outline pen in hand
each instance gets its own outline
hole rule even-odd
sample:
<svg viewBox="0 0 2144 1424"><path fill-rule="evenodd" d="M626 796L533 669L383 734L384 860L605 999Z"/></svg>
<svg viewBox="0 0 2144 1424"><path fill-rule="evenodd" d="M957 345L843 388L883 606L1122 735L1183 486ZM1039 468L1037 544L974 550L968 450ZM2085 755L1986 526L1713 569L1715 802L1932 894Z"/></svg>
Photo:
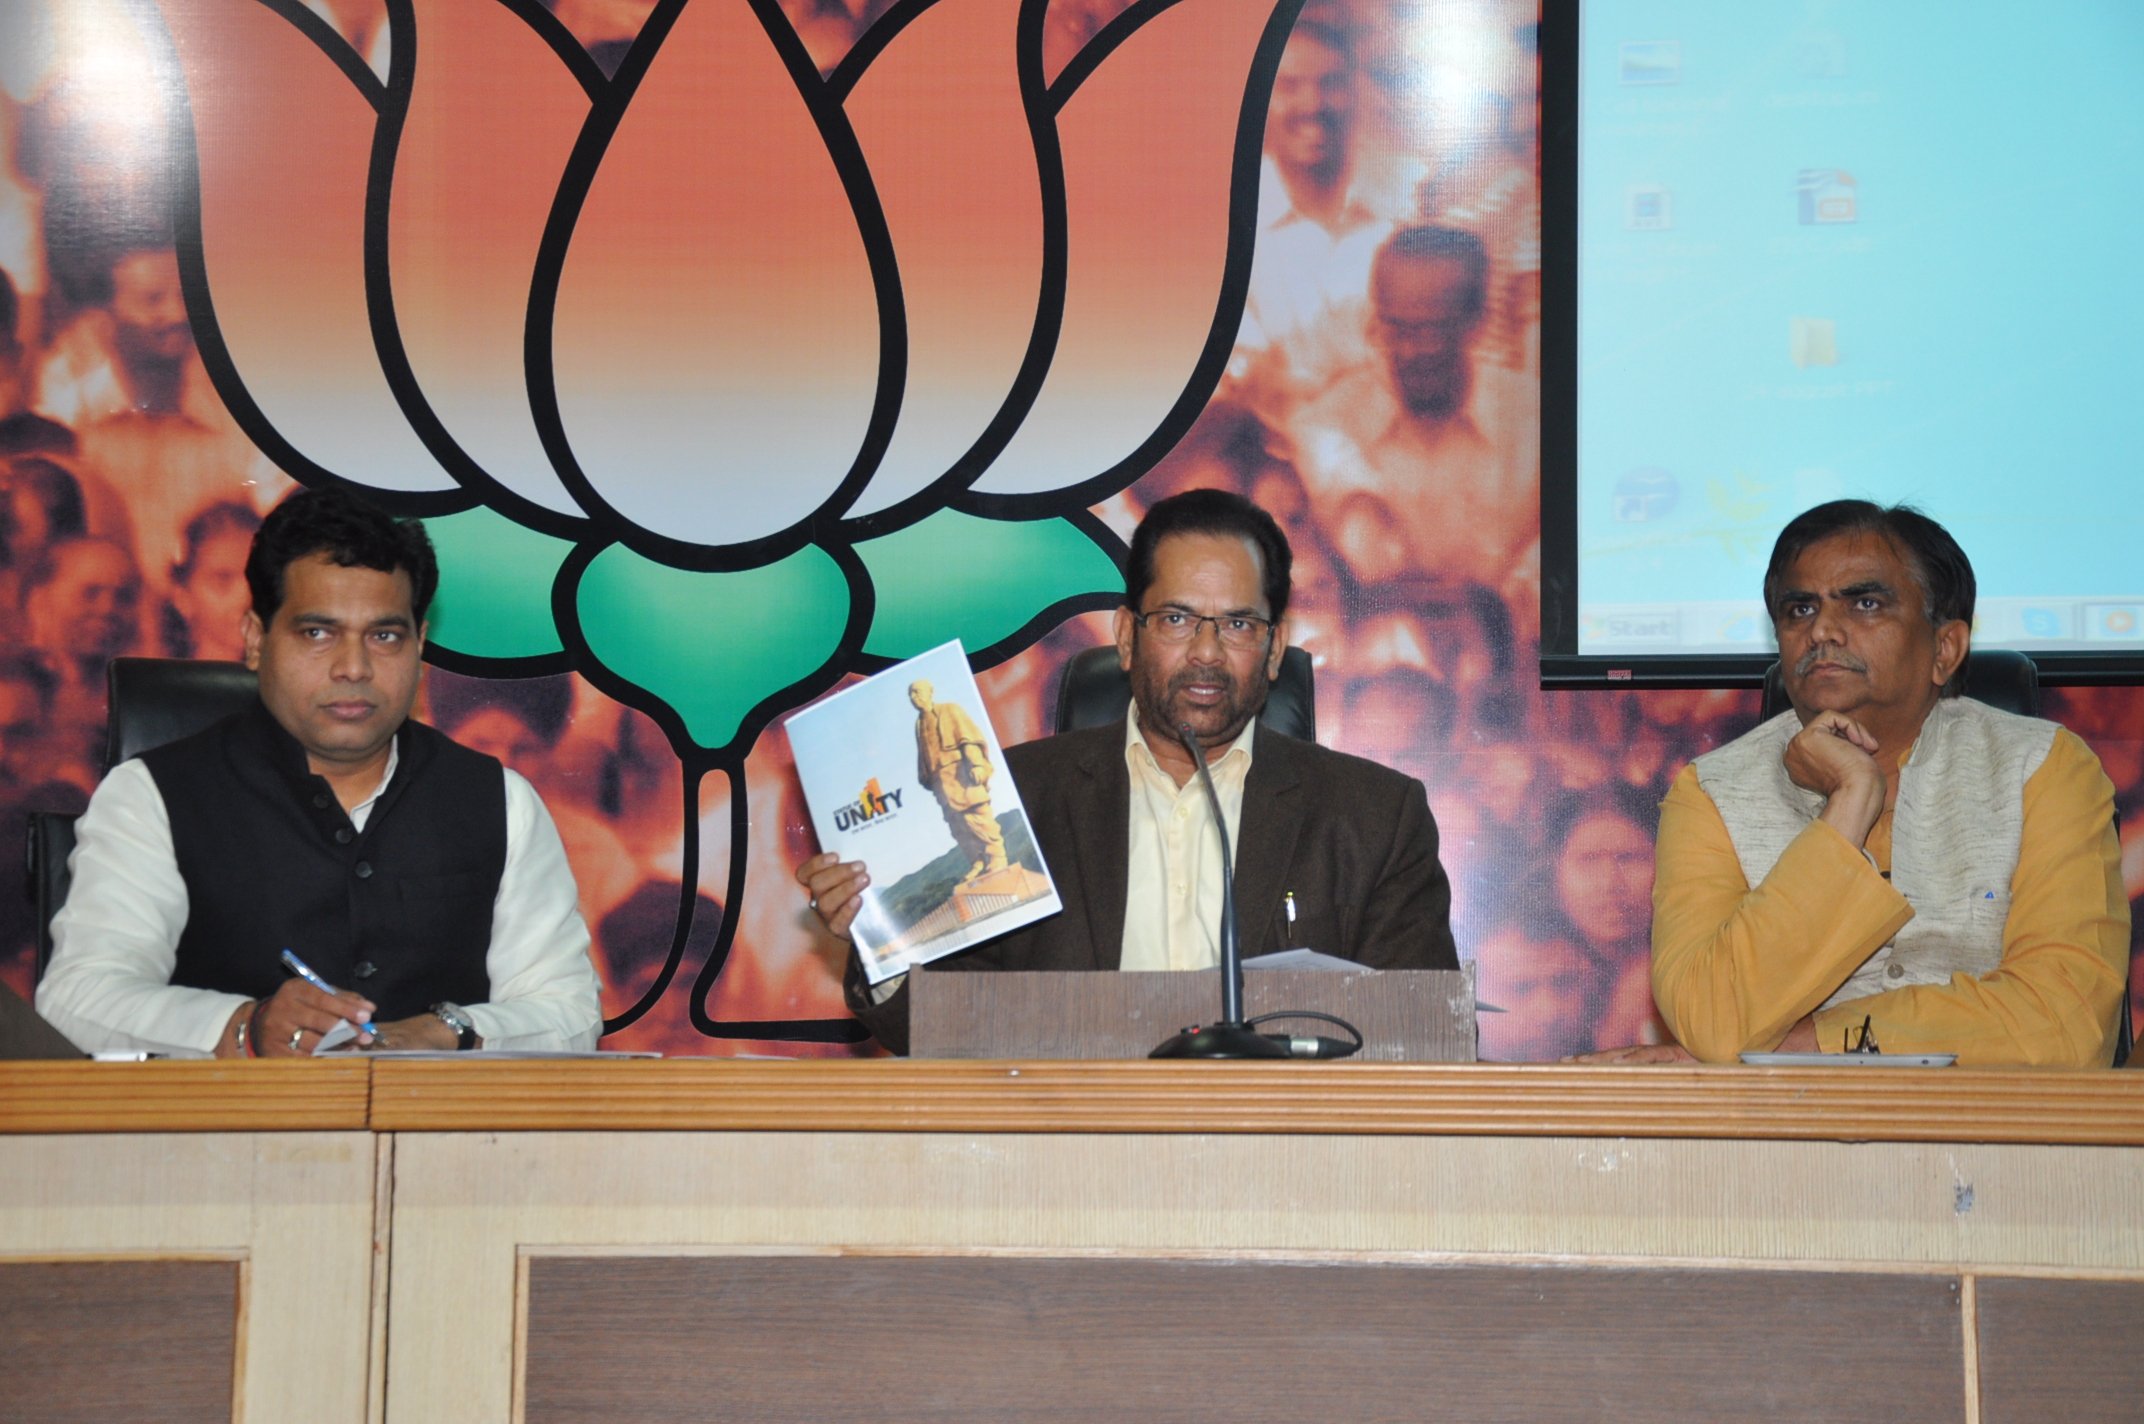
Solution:
<svg viewBox="0 0 2144 1424"><path fill-rule="evenodd" d="M284 948L280 958L287 968L314 987L329 995L334 995L341 992L327 982L289 948ZM356 1025L362 1032L377 1035L378 1031L373 1023L365 1021Z"/></svg>

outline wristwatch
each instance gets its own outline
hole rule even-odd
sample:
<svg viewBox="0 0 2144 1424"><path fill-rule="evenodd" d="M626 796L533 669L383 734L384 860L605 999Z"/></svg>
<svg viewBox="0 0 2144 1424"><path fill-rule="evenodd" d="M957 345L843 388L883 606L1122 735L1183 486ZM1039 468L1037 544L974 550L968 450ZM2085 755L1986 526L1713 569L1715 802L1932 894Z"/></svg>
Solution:
<svg viewBox="0 0 2144 1424"><path fill-rule="evenodd" d="M456 1051L468 1051L475 1047L477 1040L477 1031L474 1023L462 1007L451 1002L441 1001L430 1006L429 1011L456 1032Z"/></svg>

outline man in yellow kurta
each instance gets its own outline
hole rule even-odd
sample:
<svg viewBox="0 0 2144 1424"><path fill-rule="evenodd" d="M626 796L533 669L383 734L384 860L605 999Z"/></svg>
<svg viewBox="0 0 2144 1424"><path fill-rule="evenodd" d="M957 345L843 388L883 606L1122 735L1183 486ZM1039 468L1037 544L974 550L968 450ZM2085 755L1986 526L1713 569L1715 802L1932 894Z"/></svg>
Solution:
<svg viewBox="0 0 2144 1424"><path fill-rule="evenodd" d="M2130 921L2113 818L2113 789L2092 752L2068 730L1950 695L1968 652L1975 588L1970 562L1947 533L1917 511L1842 500L1803 513L1779 537L1764 584L1792 709L1682 771L1662 807L1651 942L1654 997L1680 1043L1702 1061L1733 1061L1743 1050L1838 1051L1867 1034L1884 1052L1954 1052L1963 1064L2108 1065L2126 1000Z"/></svg>
<svg viewBox="0 0 2144 1424"><path fill-rule="evenodd" d="M918 755L917 776L937 799L959 847L972 861L962 883L1008 867L1002 833L990 805L989 780L994 770L988 758L988 744L973 718L956 703L935 703L931 682L918 679L908 691L918 714L915 726Z"/></svg>

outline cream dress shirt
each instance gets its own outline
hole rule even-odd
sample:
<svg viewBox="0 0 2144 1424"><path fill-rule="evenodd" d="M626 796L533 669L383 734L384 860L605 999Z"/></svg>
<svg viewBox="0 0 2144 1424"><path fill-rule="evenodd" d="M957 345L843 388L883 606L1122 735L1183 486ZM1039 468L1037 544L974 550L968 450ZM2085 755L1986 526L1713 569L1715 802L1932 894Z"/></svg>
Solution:
<svg viewBox="0 0 2144 1424"><path fill-rule="evenodd" d="M1125 754L1130 780L1127 888L1121 970L1189 970L1215 967L1220 963L1221 863L1209 800L1196 775L1179 788L1171 775L1158 765L1140 729L1136 703L1127 716ZM1208 763L1226 819L1231 860L1236 856L1246 776L1251 765L1255 718L1219 760Z"/></svg>

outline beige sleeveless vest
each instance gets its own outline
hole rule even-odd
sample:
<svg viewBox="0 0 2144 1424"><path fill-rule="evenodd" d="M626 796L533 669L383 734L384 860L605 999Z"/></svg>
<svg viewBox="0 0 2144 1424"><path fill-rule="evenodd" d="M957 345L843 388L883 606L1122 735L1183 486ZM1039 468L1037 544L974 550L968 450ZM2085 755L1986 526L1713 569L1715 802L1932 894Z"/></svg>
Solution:
<svg viewBox="0 0 2144 1424"><path fill-rule="evenodd" d="M1914 917L1827 999L1825 1006L1908 985L1947 983L1954 973L1985 974L1998 967L2021 835L2023 786L2049 752L2057 724L2005 713L1968 698L1947 698L1931 711L1901 773L1893 819L1891 883L1910 903ZM1720 810L1749 886L1758 886L1790 843L1823 809L1824 799L1791 783L1780 757L1802 725L1791 710L1694 762L1699 783Z"/></svg>

